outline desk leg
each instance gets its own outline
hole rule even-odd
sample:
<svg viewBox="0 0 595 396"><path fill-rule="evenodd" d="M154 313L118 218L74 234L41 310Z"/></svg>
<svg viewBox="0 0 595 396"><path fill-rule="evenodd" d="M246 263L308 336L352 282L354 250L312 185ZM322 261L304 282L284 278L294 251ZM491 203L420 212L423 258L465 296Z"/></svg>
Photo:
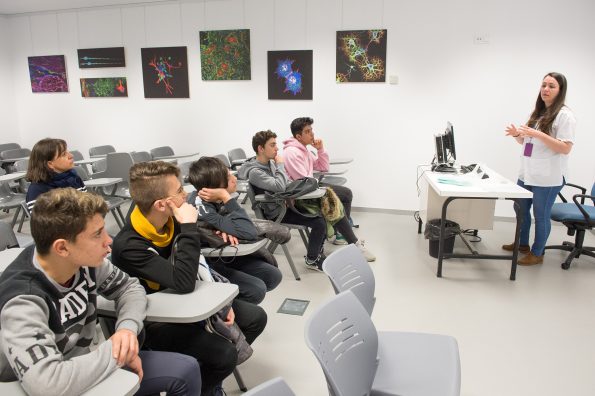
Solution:
<svg viewBox="0 0 595 396"><path fill-rule="evenodd" d="M518 257L520 238L520 229L523 221L521 215L520 209L520 205L517 199L513 199L513 206L515 211L516 217L516 224L514 246L512 260L511 269L510 280L515 280L516 276L517 261Z"/></svg>
<svg viewBox="0 0 595 396"><path fill-rule="evenodd" d="M442 277L442 265L444 250L444 238L445 230L446 216L447 208L450 202L457 198L455 197L448 197L444 202L442 208L441 216L440 233L439 241L438 258L438 262L437 277Z"/></svg>

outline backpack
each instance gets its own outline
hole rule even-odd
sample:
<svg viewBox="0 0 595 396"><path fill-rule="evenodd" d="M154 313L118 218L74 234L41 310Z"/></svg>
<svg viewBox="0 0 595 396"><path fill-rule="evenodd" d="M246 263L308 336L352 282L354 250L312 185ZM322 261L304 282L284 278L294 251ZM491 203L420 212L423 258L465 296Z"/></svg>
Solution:
<svg viewBox="0 0 595 396"><path fill-rule="evenodd" d="M265 197L269 200L283 200L294 199L302 196L311 192L315 191L319 188L317 178L306 177L291 182L287 185L285 191L272 193L270 192L265 192Z"/></svg>

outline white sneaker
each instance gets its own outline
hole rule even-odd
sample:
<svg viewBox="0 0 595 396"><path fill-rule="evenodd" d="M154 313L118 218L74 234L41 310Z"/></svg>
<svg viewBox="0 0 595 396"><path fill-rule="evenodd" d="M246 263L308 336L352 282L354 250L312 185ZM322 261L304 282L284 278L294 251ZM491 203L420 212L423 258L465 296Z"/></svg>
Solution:
<svg viewBox="0 0 595 396"><path fill-rule="evenodd" d="M368 262L372 262L376 260L376 256L369 250L364 246L365 242L364 240L358 240L355 245L358 247Z"/></svg>

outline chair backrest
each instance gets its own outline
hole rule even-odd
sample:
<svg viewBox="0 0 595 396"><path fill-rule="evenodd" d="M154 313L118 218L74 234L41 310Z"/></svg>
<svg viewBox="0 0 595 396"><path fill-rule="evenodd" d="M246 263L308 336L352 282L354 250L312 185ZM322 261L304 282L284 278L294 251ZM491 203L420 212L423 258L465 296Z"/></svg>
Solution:
<svg viewBox="0 0 595 396"><path fill-rule="evenodd" d="M244 396L294 396L295 394L289 387L285 381L280 377L275 378L267 381L251 389L242 395Z"/></svg>
<svg viewBox="0 0 595 396"><path fill-rule="evenodd" d="M89 180L90 177L86 167L78 165L73 168L78 175L83 181L88 180Z"/></svg>
<svg viewBox="0 0 595 396"><path fill-rule="evenodd" d="M26 172L28 168L29 159L22 159L24 160L19 160L15 162L14 166L16 171L19 172L23 171Z"/></svg>
<svg viewBox="0 0 595 396"><path fill-rule="evenodd" d="M365 308L369 315L371 315L375 304L375 280L374 275L370 266L358 247L354 243L332 252L324 261L322 268L329 278L336 294L350 289Z"/></svg>
<svg viewBox="0 0 595 396"><path fill-rule="evenodd" d="M162 146L150 150L150 155L151 153L152 158L162 157L171 156L175 155L173 149L169 146Z"/></svg>
<svg viewBox="0 0 595 396"><path fill-rule="evenodd" d="M15 148L17 149L13 149L5 150L0 152L0 158L4 159L8 159L21 158L29 157L31 150L26 148Z"/></svg>
<svg viewBox="0 0 595 396"><path fill-rule="evenodd" d="M148 162L153 160L153 158L149 152L145 151L136 151L130 153L133 159L134 163Z"/></svg>
<svg viewBox="0 0 595 396"><path fill-rule="evenodd" d="M107 168L107 160L104 158L96 162L95 162L91 165L93 173L102 172L104 172Z"/></svg>
<svg viewBox="0 0 595 396"><path fill-rule="evenodd" d="M594 198L592 198L593 204L595 205L595 182L592 187L591 193L591 197L592 195Z"/></svg>
<svg viewBox="0 0 595 396"><path fill-rule="evenodd" d="M232 162L238 160L242 160L247 159L247 157L245 151L241 148L236 148L229 151L228 154L229 161Z"/></svg>
<svg viewBox="0 0 595 396"><path fill-rule="evenodd" d="M74 162L75 161L79 161L84 160L84 158L81 152L77 150L70 150L68 151L72 154Z"/></svg>
<svg viewBox="0 0 595 396"><path fill-rule="evenodd" d="M3 221L0 221L0 251L10 248L19 247L17 239L11 225Z"/></svg>
<svg viewBox="0 0 595 396"><path fill-rule="evenodd" d="M16 149L18 149L22 147L17 143L6 143L4 144L0 144L0 152L7 150Z"/></svg>
<svg viewBox="0 0 595 396"><path fill-rule="evenodd" d="M351 291L344 291L323 304L312 313L306 324L305 331L306 344L316 357L322 367L331 394L335 396L360 395L368 395L371 389L375 377L378 364L377 356L378 352L378 334L367 312Z"/></svg>
<svg viewBox="0 0 595 396"><path fill-rule="evenodd" d="M130 153L124 152L116 152L112 153L108 153L106 159L106 169L100 177L105 177L122 178L125 182L129 182L129 171L134 163L133 159Z"/></svg>
<svg viewBox="0 0 595 396"><path fill-rule="evenodd" d="M229 160L228 157L222 154L217 154L219 155L215 155L214 158L218 158L219 159L224 163L227 168L231 168L231 165Z"/></svg>
<svg viewBox="0 0 595 396"><path fill-rule="evenodd" d="M177 165L180 170L180 175L183 184L189 184L188 178L190 166L191 166L192 162L184 162Z"/></svg>
<svg viewBox="0 0 595 396"><path fill-rule="evenodd" d="M90 147L89 152L90 157L98 156L102 155L106 155L110 153L116 152L114 146L110 145L104 145L100 146Z"/></svg>

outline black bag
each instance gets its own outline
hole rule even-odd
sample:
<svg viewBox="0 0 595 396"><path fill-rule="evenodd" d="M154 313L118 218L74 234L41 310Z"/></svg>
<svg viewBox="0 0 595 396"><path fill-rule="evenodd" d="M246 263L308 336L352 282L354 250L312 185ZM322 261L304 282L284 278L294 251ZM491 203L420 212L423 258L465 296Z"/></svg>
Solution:
<svg viewBox="0 0 595 396"><path fill-rule="evenodd" d="M274 243L279 244L284 244L288 242L291 238L291 232L290 228L284 225L280 224L270 220L260 219L251 219L255 226L258 232L258 236L264 238L268 239Z"/></svg>
<svg viewBox="0 0 595 396"><path fill-rule="evenodd" d="M265 192L265 197L270 200L282 200L293 199L297 198L314 191L319 188L317 179L308 177L306 177L291 182L287 185L285 191L272 193L270 192Z"/></svg>

